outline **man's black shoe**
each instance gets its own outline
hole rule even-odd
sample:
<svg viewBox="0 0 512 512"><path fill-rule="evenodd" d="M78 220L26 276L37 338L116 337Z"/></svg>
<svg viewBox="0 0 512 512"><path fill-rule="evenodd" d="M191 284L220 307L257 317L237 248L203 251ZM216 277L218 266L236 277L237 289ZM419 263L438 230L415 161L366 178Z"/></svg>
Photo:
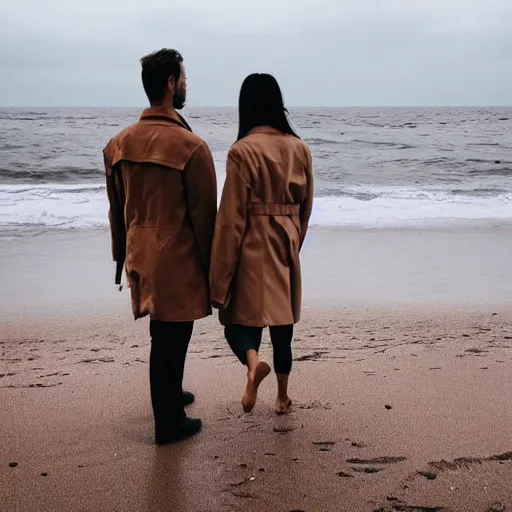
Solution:
<svg viewBox="0 0 512 512"><path fill-rule="evenodd" d="M192 404L195 400L195 397L193 393L186 391L184 391L183 394L183 406L187 406Z"/></svg>
<svg viewBox="0 0 512 512"><path fill-rule="evenodd" d="M165 430L159 430L155 437L155 443L158 445L162 445L174 443L190 437L198 433L202 427L202 423L200 419L186 418Z"/></svg>

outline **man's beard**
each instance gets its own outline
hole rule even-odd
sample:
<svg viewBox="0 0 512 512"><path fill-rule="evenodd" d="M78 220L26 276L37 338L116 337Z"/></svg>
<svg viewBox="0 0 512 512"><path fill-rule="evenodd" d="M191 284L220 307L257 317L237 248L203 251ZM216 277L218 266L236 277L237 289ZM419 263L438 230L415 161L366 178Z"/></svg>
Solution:
<svg viewBox="0 0 512 512"><path fill-rule="evenodd" d="M184 108L186 101L186 92L184 91L176 91L176 92L173 99L173 106L176 110L180 110Z"/></svg>

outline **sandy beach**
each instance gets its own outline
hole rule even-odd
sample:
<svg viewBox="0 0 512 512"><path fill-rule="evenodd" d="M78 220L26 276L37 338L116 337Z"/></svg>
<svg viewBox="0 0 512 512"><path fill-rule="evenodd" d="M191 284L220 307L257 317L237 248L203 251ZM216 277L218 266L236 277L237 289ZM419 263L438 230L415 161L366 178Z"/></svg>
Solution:
<svg viewBox="0 0 512 512"><path fill-rule="evenodd" d="M442 229L313 230L304 251L305 316L296 331L291 391L295 404L292 414L278 418L273 412L275 385L272 376L262 384L258 404L251 415L242 414L240 403L245 373L230 352L215 317L197 323L186 370L186 385L198 398L188 413L204 419L202 434L181 444L162 448L154 446L148 384L149 341L146 321L132 322L127 289L120 293L113 286L108 233L97 231L36 233L3 233L0 239L0 403L0 511L209 511L358 512L429 511L494 512L512 509L512 390L512 274L510 270L511 226L483 224ZM270 346L266 342L261 353L270 361Z"/></svg>

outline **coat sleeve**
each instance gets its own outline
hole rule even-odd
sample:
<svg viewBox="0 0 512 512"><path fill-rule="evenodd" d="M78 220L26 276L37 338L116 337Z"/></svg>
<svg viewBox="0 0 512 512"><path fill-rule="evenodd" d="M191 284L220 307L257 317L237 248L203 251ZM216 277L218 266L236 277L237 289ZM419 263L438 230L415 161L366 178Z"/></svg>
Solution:
<svg viewBox="0 0 512 512"><path fill-rule="evenodd" d="M109 216L111 239L112 256L116 264L115 284L121 284L122 273L126 257L126 230L124 214L125 198L124 186L120 175L112 166L107 145L104 151L104 161L106 173L106 190L109 203Z"/></svg>
<svg viewBox="0 0 512 512"><path fill-rule="evenodd" d="M184 170L184 180L188 211L194 234L204 267L209 272L212 245L217 209L217 187L215 169L213 159L207 145L203 142L190 158Z"/></svg>
<svg viewBox="0 0 512 512"><path fill-rule="evenodd" d="M247 206L250 194L250 189L241 173L242 163L240 158L231 150L228 155L226 167L226 177L216 223L212 255L210 282L212 302L215 307L227 307L229 300L230 286L236 271L241 246L246 229L247 213Z"/></svg>
<svg viewBox="0 0 512 512"><path fill-rule="evenodd" d="M314 192L314 185L312 163L312 157L309 148L306 147L307 156L306 171L306 178L307 182L306 189L306 196L301 204L300 215L301 226L300 247L302 247L308 230L310 217L312 212Z"/></svg>

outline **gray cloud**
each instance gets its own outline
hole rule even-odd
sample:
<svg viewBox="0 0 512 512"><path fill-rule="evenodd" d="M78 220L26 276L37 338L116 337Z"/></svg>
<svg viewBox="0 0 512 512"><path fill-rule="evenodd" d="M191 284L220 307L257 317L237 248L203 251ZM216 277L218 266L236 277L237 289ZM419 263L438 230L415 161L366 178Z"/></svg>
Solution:
<svg viewBox="0 0 512 512"><path fill-rule="evenodd" d="M0 67L3 79L0 85L0 105L144 105L145 99L140 83L139 58L145 53L163 47L176 47L184 54L189 78L189 103L194 106L236 104L239 87L246 74L256 71L273 72L280 81L289 105L512 105L512 32L509 28L512 12L510 0L263 0L255 2L197 0L164 2L160 0L90 0L86 2L73 0L18 0L14 2L0 0Z"/></svg>

